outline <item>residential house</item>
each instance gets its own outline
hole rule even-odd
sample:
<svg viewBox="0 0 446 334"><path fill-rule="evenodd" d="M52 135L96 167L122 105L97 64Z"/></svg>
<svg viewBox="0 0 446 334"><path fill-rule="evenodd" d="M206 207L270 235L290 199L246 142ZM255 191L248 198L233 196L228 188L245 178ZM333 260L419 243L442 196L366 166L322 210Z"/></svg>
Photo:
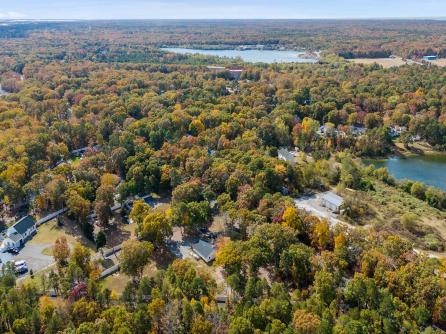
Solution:
<svg viewBox="0 0 446 334"><path fill-rule="evenodd" d="M354 136L360 136L365 134L366 132L366 128L364 127L354 126L350 126L350 133Z"/></svg>
<svg viewBox="0 0 446 334"><path fill-rule="evenodd" d="M32 216L25 216L18 221L12 226L7 229L4 239L2 243L2 248L5 249L14 248L12 247L18 248L22 247L28 239L29 239L37 232L36 223Z"/></svg>
<svg viewBox="0 0 446 334"><path fill-rule="evenodd" d="M407 131L407 127L403 126L401 126L395 125L390 128L390 135L393 137L398 137L403 133Z"/></svg>
<svg viewBox="0 0 446 334"><path fill-rule="evenodd" d="M296 163L296 159L297 151L290 151L285 148L282 148L278 150L278 158L281 160L288 162L293 165L297 164Z"/></svg>
<svg viewBox="0 0 446 334"><path fill-rule="evenodd" d="M227 72L229 72L230 77L235 80L239 80L244 70L243 68L228 68L221 66L207 66L207 69L216 73Z"/></svg>
<svg viewBox="0 0 446 334"><path fill-rule="evenodd" d="M214 245L211 244L205 241L200 239L197 243L193 244L191 248L195 253L207 263L209 263L215 259L215 254L216 254Z"/></svg>

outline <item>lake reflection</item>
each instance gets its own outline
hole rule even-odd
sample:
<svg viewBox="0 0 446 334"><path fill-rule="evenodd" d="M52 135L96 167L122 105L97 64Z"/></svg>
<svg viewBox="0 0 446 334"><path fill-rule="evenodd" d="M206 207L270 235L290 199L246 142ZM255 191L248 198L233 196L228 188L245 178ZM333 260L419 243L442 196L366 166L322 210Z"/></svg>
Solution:
<svg viewBox="0 0 446 334"><path fill-rule="evenodd" d="M365 164L374 164L377 168L386 167L391 175L400 180L404 179L408 179L422 182L427 185L442 189L442 190L446 191L446 155L442 154L437 154L433 155L416 156L404 157L396 157L380 160L365 160Z"/></svg>

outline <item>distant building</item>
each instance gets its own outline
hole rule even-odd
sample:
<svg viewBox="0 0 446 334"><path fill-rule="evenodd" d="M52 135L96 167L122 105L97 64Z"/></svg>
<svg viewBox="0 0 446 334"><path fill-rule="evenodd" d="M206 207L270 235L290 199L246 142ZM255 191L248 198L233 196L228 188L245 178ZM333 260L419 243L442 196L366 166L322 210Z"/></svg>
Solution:
<svg viewBox="0 0 446 334"><path fill-rule="evenodd" d="M192 250L201 258L207 263L212 262L215 258L215 246L203 240L199 240L198 243L192 245Z"/></svg>
<svg viewBox="0 0 446 334"><path fill-rule="evenodd" d="M428 56L424 56L423 59L423 60L428 61L433 61L438 59L439 58L435 55L426 55Z"/></svg>
<svg viewBox="0 0 446 334"><path fill-rule="evenodd" d="M392 126L390 129L390 135L393 137L397 137L401 135L403 133L407 131L407 127L403 126L400 126L396 125L397 126Z"/></svg>
<svg viewBox="0 0 446 334"><path fill-rule="evenodd" d="M230 73L232 78L236 80L239 80L240 79L242 74L244 70L242 69L229 69L229 73Z"/></svg>
<svg viewBox="0 0 446 334"><path fill-rule="evenodd" d="M229 72L231 78L235 80L239 80L244 70L243 68L228 68L221 66L207 66L208 71L209 70L217 73L222 72Z"/></svg>
<svg viewBox="0 0 446 334"><path fill-rule="evenodd" d="M73 150L69 153L73 156L78 157L82 157L89 151L95 152L96 153L100 151L100 147L99 145L95 145L91 147L89 146L74 150Z"/></svg>
<svg viewBox="0 0 446 334"><path fill-rule="evenodd" d="M290 151L285 148L282 148L278 150L278 158L291 164L294 165L296 164L296 156L297 152L295 151Z"/></svg>
<svg viewBox="0 0 446 334"><path fill-rule="evenodd" d="M28 239L32 237L37 231L36 224L35 220L30 216L25 216L18 221L12 226L7 229L6 234L2 243L2 248L5 249L14 248L12 247L18 248L22 247Z"/></svg>
<svg viewBox="0 0 446 334"><path fill-rule="evenodd" d="M322 136L333 136L338 135L341 133L333 126L335 125L331 124L328 123L319 127L318 134Z"/></svg>
<svg viewBox="0 0 446 334"><path fill-rule="evenodd" d="M335 213L339 213L343 204L344 204L344 199L341 197L332 192L327 192L322 196L321 200L321 204Z"/></svg>
<svg viewBox="0 0 446 334"><path fill-rule="evenodd" d="M365 127L351 126L350 127L350 133L354 136L360 136L365 134L366 133L366 129Z"/></svg>
<svg viewBox="0 0 446 334"><path fill-rule="evenodd" d="M411 136L410 139L412 142L417 142L421 141L421 136L419 135L413 135L415 136Z"/></svg>
<svg viewBox="0 0 446 334"><path fill-rule="evenodd" d="M207 66L207 69L213 71L222 71L226 70L226 68L222 66Z"/></svg>

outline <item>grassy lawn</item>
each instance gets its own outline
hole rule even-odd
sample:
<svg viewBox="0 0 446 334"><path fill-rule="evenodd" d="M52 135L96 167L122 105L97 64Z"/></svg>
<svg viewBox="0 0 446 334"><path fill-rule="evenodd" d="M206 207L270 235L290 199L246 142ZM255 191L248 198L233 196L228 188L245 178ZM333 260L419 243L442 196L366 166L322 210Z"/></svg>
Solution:
<svg viewBox="0 0 446 334"><path fill-rule="evenodd" d="M442 152L436 151L426 142L416 142L409 145L408 147L404 146L404 144L400 142L395 142L396 150L397 148L397 153L405 156L424 155L437 155L442 154Z"/></svg>
<svg viewBox="0 0 446 334"><path fill-rule="evenodd" d="M362 193L367 202L375 213L374 224L378 229L383 229L400 235L410 240L418 247L425 250L437 250L438 245L444 245L441 247L446 248L446 212L444 212L429 206L426 202L420 200L396 188L387 185L381 182L374 182L375 191L366 192ZM400 223L400 219L404 214L410 212L416 214L419 218L418 226L415 231L409 231Z"/></svg>
<svg viewBox="0 0 446 334"><path fill-rule="evenodd" d="M42 288L42 281L41 276L43 275L48 276L52 269L56 271L56 264L54 264L49 267L45 268L45 269L38 272L34 273L34 278L31 278L29 275L17 281L17 285L20 286L28 284L33 284L35 285L37 289L41 290Z"/></svg>
<svg viewBox="0 0 446 334"><path fill-rule="evenodd" d="M112 275L104 279L102 286L105 288L107 288L119 296L121 295L124 290L126 285L131 279L129 276L121 272ZM143 274L144 277L153 277L158 270L156 264L152 260L145 268Z"/></svg>
<svg viewBox="0 0 446 334"><path fill-rule="evenodd" d="M32 239L28 241L28 244L35 245L42 245L46 246L41 252L43 255L52 256L52 248L56 240L61 237L65 237L72 248L77 244L81 244L91 249L93 254L95 251L95 247L93 243L82 236L82 232L76 230L76 226L71 222L65 222L63 227L57 226L56 219L38 227L36 235ZM43 274L48 274L55 266L51 266L34 273L34 279L32 279L28 276L20 280L20 284L29 283L35 283L40 289L41 285L41 281L40 276Z"/></svg>
<svg viewBox="0 0 446 334"><path fill-rule="evenodd" d="M399 58L358 58L356 59L352 59L347 61L358 64L369 65L376 63L386 68L396 67L404 65L406 63L403 59Z"/></svg>
<svg viewBox="0 0 446 334"><path fill-rule="evenodd" d="M31 244L48 244L53 245L57 239L61 237L65 237L70 245L74 245L79 243L95 251L95 245L89 240L83 237L82 233L74 223L65 221L64 226L57 226L56 219L38 227L37 234L28 242Z"/></svg>

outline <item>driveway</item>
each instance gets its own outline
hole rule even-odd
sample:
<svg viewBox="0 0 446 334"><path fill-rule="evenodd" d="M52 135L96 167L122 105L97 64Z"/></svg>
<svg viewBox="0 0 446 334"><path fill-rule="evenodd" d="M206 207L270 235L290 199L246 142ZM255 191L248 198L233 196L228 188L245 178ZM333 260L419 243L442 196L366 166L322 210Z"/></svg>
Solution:
<svg viewBox="0 0 446 334"><path fill-rule="evenodd" d="M181 232L181 228L175 226L173 229L173 235L171 239L167 243L169 250L178 258L183 259L190 258L194 258L191 246L196 242L197 242L197 238L184 237Z"/></svg>
<svg viewBox="0 0 446 334"><path fill-rule="evenodd" d="M331 226L344 222L338 219L339 216L327 208L321 205L321 199L325 193L319 193L314 195L308 196L303 196L295 199L295 204L298 209L304 210L314 215L324 219L328 220Z"/></svg>
<svg viewBox="0 0 446 334"><path fill-rule="evenodd" d="M24 260L27 262L28 268L33 270L33 272L37 272L49 266L55 262L52 256L42 254L43 250L51 246L51 244L32 244L28 243L20 250L19 254L15 255L8 253L0 253L0 258L3 264L9 261L15 261Z"/></svg>

